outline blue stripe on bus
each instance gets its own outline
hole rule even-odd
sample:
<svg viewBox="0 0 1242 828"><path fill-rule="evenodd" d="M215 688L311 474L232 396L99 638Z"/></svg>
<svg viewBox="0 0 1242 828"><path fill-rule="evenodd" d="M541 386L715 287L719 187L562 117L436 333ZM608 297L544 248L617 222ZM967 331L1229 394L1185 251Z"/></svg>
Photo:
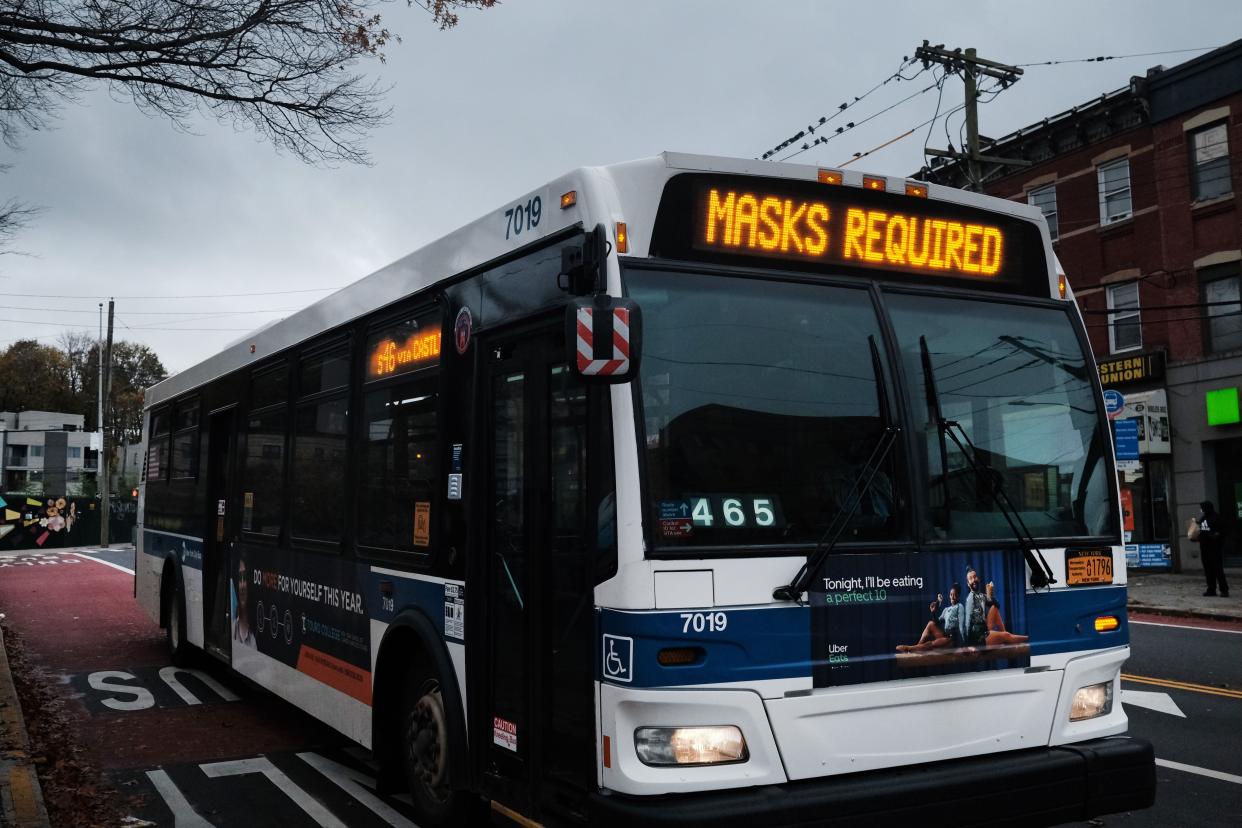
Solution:
<svg viewBox="0 0 1242 828"><path fill-rule="evenodd" d="M401 611L407 608L417 608L426 614L438 633L447 640L461 642L463 638L445 635L445 615L446 609L445 584L420 578L415 575L399 575L372 572L367 568L368 605L372 619L385 623L391 623ZM390 583L392 587L392 602L390 608L386 607L380 589L380 583Z"/></svg>
<svg viewBox="0 0 1242 828"><path fill-rule="evenodd" d="M639 687L681 686L811 677L811 615L808 607L781 606L769 607L630 612L607 609L600 610L595 672L599 680L624 686ZM1101 649L1129 644L1125 587L1093 587L1026 594L1026 619L1031 639L1031 656ZM702 647L705 656L696 664L681 666L661 666L656 657L662 648ZM604 673L603 662L608 646L632 660L631 681L619 681ZM721 632L694 631L693 616L725 615L728 623ZM1119 622L1118 630L1107 633L1094 632L1094 618L1100 615L1113 615ZM686 615L692 616L688 630Z"/></svg>
<svg viewBox="0 0 1242 828"><path fill-rule="evenodd" d="M696 611L627 612L607 609L600 610L601 645L608 640L605 636L632 640L632 681L616 683L639 687L690 685L807 677L811 676L810 653L810 609L791 605L766 608L732 609L707 609ZM657 660L658 651L663 648L701 647L706 656L693 665L662 667ZM717 632L694 631L693 618L696 614L700 617L724 615L727 620L725 628ZM604 645L597 650L596 674L603 680L611 680L603 672ZM627 646L623 640L613 648ZM690 615L691 624L687 630L687 619Z"/></svg>
<svg viewBox="0 0 1242 828"><path fill-rule="evenodd" d="M143 550L145 554L163 558L171 556L178 560L183 567L202 570L203 544L202 540L148 529L143 529Z"/></svg>
<svg viewBox="0 0 1242 828"><path fill-rule="evenodd" d="M1026 597L1026 616L1032 656L1129 645L1129 633L1126 605L1126 591L1123 586L1060 588L1044 592L1028 593ZM1111 615L1117 618L1119 626L1114 632L1097 633L1094 628L1094 619L1101 615Z"/></svg>

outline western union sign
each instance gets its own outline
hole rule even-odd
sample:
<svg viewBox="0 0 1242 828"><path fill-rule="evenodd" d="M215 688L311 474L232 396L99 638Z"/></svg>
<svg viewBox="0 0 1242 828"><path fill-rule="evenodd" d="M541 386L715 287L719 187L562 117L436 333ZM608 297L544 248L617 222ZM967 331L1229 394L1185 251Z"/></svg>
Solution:
<svg viewBox="0 0 1242 828"><path fill-rule="evenodd" d="M1133 384L1163 380L1165 375L1165 355L1163 351L1154 351L1101 361L1097 364L1101 383L1106 389Z"/></svg>

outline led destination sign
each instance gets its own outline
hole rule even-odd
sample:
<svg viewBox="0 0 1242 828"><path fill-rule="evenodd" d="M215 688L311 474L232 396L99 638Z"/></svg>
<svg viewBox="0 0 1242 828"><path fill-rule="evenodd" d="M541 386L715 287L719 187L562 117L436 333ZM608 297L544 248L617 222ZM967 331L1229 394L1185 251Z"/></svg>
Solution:
<svg viewBox="0 0 1242 828"><path fill-rule="evenodd" d="M831 277L858 277L919 284L931 284L1052 298L1056 284L1047 262L1043 237L1037 221L1002 210L885 190L814 181L737 174L688 172L673 176L665 186L651 234L651 258L766 270L805 271Z"/></svg>
<svg viewBox="0 0 1242 828"><path fill-rule="evenodd" d="M758 254L917 270L938 271L967 277L992 278L1001 270L1005 249L1005 235L997 226L904 211L882 210L848 203L784 197L760 192L711 187L701 201L700 244L705 247Z"/></svg>
<svg viewBox="0 0 1242 828"><path fill-rule="evenodd" d="M367 376L369 380L405 373L437 363L440 355L441 334L439 329L419 330L407 334L395 327L371 337L368 342Z"/></svg>

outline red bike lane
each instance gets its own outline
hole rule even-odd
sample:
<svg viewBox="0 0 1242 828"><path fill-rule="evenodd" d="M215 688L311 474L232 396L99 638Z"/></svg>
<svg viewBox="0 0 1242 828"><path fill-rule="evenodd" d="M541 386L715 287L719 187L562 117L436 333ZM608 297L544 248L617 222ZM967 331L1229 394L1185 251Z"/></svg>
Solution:
<svg viewBox="0 0 1242 828"><path fill-rule="evenodd" d="M133 597L133 574L90 556L67 550L0 556L0 607L7 616L6 626L21 636L28 660L59 699L82 759L102 771L106 783L124 796L126 812L161 825L210 826L270 824L317 825L410 825L402 803L377 799L364 754L339 735L270 694L246 684L203 656L191 670L170 667L163 631L146 616Z"/></svg>

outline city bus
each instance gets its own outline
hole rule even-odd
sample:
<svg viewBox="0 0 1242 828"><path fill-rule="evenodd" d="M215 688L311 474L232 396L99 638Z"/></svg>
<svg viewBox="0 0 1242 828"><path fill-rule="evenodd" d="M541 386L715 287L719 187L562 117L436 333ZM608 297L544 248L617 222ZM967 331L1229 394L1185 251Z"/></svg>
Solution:
<svg viewBox="0 0 1242 828"><path fill-rule="evenodd" d="M1112 437L1083 323L1036 208L919 181L809 166L667 153L651 159L572 171L147 390L135 593L165 631L173 660L213 659L373 751L382 791L408 791L422 825L457 825L488 809L520 824L744 825L1054 823L1151 805L1156 783L1151 744L1126 734L1119 673L1129 654L1124 557Z"/></svg>

